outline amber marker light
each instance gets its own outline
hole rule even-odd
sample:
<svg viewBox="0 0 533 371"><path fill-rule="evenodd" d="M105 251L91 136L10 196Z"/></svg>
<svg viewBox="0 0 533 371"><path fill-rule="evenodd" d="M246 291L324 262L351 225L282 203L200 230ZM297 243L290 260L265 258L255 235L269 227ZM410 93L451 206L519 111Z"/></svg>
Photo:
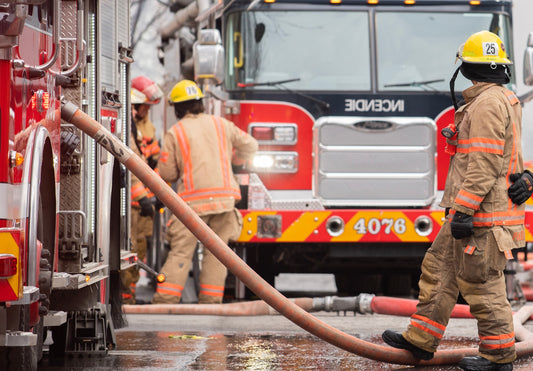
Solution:
<svg viewBox="0 0 533 371"><path fill-rule="evenodd" d="M341 0L330 0L330 3L333 4L339 4L343 1Z"/></svg>
<svg viewBox="0 0 533 371"><path fill-rule="evenodd" d="M88 275L85 276L85 281L88 282L89 282L91 277Z"/></svg>
<svg viewBox="0 0 533 371"><path fill-rule="evenodd" d="M265 3L273 3L276 1L274 0L265 0Z"/></svg>
<svg viewBox="0 0 533 371"><path fill-rule="evenodd" d="M404 4L407 5L413 5L415 4L415 0L404 0Z"/></svg>
<svg viewBox="0 0 533 371"><path fill-rule="evenodd" d="M367 3L370 5L375 5L379 3L379 0L367 0Z"/></svg>
<svg viewBox="0 0 533 371"><path fill-rule="evenodd" d="M157 280L157 282L162 283L166 280L166 276L165 275L161 273L162 274L158 274L156 278Z"/></svg>
<svg viewBox="0 0 533 371"><path fill-rule="evenodd" d="M479 0L471 0L470 3L470 5L480 5L481 1Z"/></svg>
<svg viewBox="0 0 533 371"><path fill-rule="evenodd" d="M24 163L24 156L20 153L12 150L11 152L10 150L10 162L11 166L18 166Z"/></svg>

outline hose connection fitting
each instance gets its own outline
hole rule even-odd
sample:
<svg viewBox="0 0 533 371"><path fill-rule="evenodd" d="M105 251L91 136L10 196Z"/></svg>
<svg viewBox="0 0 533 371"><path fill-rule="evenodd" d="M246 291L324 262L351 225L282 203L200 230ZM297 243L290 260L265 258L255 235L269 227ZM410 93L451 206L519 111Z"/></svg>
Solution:
<svg viewBox="0 0 533 371"><path fill-rule="evenodd" d="M360 294L359 296L351 297L346 297L330 296L313 298L313 310L316 311L339 312L345 312L353 311L355 316L356 312L363 314L372 313L371 306L371 302L375 295L373 294Z"/></svg>

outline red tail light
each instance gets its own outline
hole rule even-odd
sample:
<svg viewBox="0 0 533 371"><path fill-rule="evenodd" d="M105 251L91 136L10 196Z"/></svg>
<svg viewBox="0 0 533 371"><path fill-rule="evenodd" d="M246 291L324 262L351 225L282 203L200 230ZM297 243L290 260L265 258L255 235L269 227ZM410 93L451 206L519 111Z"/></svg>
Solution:
<svg viewBox="0 0 533 371"><path fill-rule="evenodd" d="M265 141L270 141L274 139L274 128L272 127L266 127L254 126L252 129L251 134L255 139Z"/></svg>
<svg viewBox="0 0 533 371"><path fill-rule="evenodd" d="M17 261L16 257L10 254L0 254L0 278L7 278L12 276L16 274L17 272Z"/></svg>

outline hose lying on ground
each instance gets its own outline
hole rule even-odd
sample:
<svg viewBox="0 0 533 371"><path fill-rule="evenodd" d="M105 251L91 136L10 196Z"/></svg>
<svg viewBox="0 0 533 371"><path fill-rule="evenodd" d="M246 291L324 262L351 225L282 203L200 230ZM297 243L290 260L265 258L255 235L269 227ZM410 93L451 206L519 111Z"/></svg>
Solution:
<svg viewBox="0 0 533 371"><path fill-rule="evenodd" d="M472 356L477 354L477 348L445 350L436 352L434 358L429 361L421 361L415 358L408 351L370 343L344 333L307 313L306 311L287 299L257 274L229 248L165 182L139 157L134 154L128 147L96 121L80 110L72 103L62 100L61 115L64 120L74 125L93 138L110 152L146 185L165 206L169 208L174 214L224 265L252 291L276 310L300 327L314 335L340 348L361 356L371 359L390 363L414 365L414 364L429 365L458 363L464 356ZM518 356L533 353L533 342L529 336L524 335L525 341L515 344Z"/></svg>
<svg viewBox="0 0 533 371"><path fill-rule="evenodd" d="M128 314L179 314L202 315L235 316L254 316L280 314L264 301L259 300L254 301L233 303L221 304L164 304L136 305L123 305L124 312ZM313 298L297 298L295 299L288 299L307 312L313 312Z"/></svg>
<svg viewBox="0 0 533 371"><path fill-rule="evenodd" d="M417 300L389 297L382 297L371 294L361 294L354 297L343 297L331 296L312 298L302 298L288 299L308 313L320 311L337 312L351 312L363 314L378 314L402 316L410 317L416 310ZM141 305L123 305L124 312L130 314L185 314L204 315L237 316L271 315L280 314L264 301L256 300L254 301L207 305L195 304L163 304ZM451 318L473 318L467 305L457 304L451 314Z"/></svg>

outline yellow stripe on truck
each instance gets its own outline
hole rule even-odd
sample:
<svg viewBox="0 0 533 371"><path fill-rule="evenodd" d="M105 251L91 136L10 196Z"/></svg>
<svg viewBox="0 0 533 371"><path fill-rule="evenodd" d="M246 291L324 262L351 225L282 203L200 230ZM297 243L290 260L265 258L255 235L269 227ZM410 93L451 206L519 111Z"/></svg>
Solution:
<svg viewBox="0 0 533 371"><path fill-rule="evenodd" d="M22 283L19 279L21 263L20 260L19 247L17 243L10 232L0 232L0 253L5 254L10 254L16 257L17 261L17 273L7 279L9 286L13 292L13 295L17 298L21 298L22 288Z"/></svg>
<svg viewBox="0 0 533 371"><path fill-rule="evenodd" d="M305 241L316 229L319 225L323 223L326 218L332 213L328 211L322 212L305 212L286 229L283 233L281 237L276 240L280 242L293 241Z"/></svg>

